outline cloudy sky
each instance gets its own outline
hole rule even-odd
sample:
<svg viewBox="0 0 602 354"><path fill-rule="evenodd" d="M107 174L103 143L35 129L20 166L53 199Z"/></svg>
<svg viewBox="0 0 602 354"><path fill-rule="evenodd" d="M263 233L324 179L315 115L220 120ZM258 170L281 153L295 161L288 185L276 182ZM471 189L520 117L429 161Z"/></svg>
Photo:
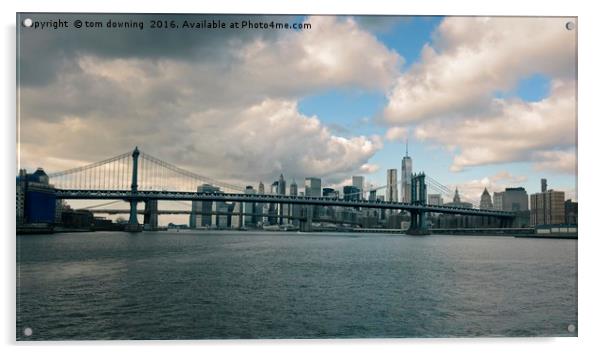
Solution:
<svg viewBox="0 0 602 354"><path fill-rule="evenodd" d="M530 193L538 191L540 177L547 177L550 188L567 191L568 197L576 198L576 30L566 30L567 18L383 17L280 16L268 20L311 23L311 30L227 30L80 29L37 30L19 27L20 166L31 170L39 166L50 172L75 167L130 151L136 145L146 152L181 167L220 180L242 185L273 182L281 173L300 182L307 176L323 177L323 185L342 186L354 175L365 175L368 183L378 186L386 184L386 169L400 167L407 137L415 171L422 171L453 189L457 186L468 199L477 199L484 187L494 192L509 186L524 186ZM189 20L220 19L230 22L246 19L266 20L255 16L186 16ZM35 20L60 19L85 19L85 15L30 15ZM87 16L89 20L133 19L124 15ZM162 19L182 22L184 16L165 15ZM135 17L148 21L156 15Z"/></svg>

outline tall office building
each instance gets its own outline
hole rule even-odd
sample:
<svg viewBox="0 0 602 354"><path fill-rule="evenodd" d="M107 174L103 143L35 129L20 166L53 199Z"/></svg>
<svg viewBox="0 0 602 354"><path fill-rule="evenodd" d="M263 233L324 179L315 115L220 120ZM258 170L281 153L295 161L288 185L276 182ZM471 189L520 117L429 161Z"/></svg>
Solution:
<svg viewBox="0 0 602 354"><path fill-rule="evenodd" d="M389 202L396 202L398 201L397 178L397 169L388 169L387 172L387 178L386 197L386 201Z"/></svg>
<svg viewBox="0 0 602 354"><path fill-rule="evenodd" d="M547 191L547 179L543 178L541 180L541 191L542 193Z"/></svg>
<svg viewBox="0 0 602 354"><path fill-rule="evenodd" d="M283 174L281 174L278 181L278 194L281 195L286 195L286 182L284 179Z"/></svg>
<svg viewBox="0 0 602 354"><path fill-rule="evenodd" d="M492 200L493 204L493 209L496 210L503 210L503 192L494 192Z"/></svg>
<svg viewBox="0 0 602 354"><path fill-rule="evenodd" d="M491 196L488 191L487 188L485 188L481 196L481 198L479 208L482 209L489 209L487 210L493 209L493 204Z"/></svg>
<svg viewBox="0 0 602 354"><path fill-rule="evenodd" d="M369 195L369 201L376 201L377 199L377 194L376 196L377 191L373 189L374 190L370 190Z"/></svg>
<svg viewBox="0 0 602 354"><path fill-rule="evenodd" d="M312 177L306 177L305 180L305 196L308 197L321 197L321 180L320 178Z"/></svg>
<svg viewBox="0 0 602 354"><path fill-rule="evenodd" d="M436 205L438 206L443 205L443 200L441 194L428 194L428 204L431 205Z"/></svg>
<svg viewBox="0 0 602 354"><path fill-rule="evenodd" d="M492 203L495 210L511 211L529 211L529 198L526 191L523 187L517 187L515 188L507 188L502 192L494 192L493 197Z"/></svg>
<svg viewBox="0 0 602 354"><path fill-rule="evenodd" d="M338 199L338 191L332 188L323 188L322 191L322 196L326 198Z"/></svg>
<svg viewBox="0 0 602 354"><path fill-rule="evenodd" d="M257 203L255 207L258 214L266 214L267 212L267 204L265 203ZM262 195L266 194L265 193L265 187L262 181L260 181L258 187L257 194ZM265 222L265 217L263 216L259 216L256 220L262 224L266 223Z"/></svg>
<svg viewBox="0 0 602 354"><path fill-rule="evenodd" d="M297 196L298 194L298 187L294 179L293 180L289 187L289 194L292 196Z"/></svg>
<svg viewBox="0 0 602 354"><path fill-rule="evenodd" d="M359 189L359 199L362 200L364 199L364 176L352 176L352 186L353 186Z"/></svg>
<svg viewBox="0 0 602 354"><path fill-rule="evenodd" d="M503 193L502 200L502 210L507 211L525 211L529 210L528 204L529 200L526 190L522 187L518 187L514 188L506 188Z"/></svg>
<svg viewBox="0 0 602 354"><path fill-rule="evenodd" d="M293 205L289 205L289 215L293 217L293 219L289 219L292 224L296 226L299 226L299 221L298 217L302 216L301 215L301 205L297 204L291 204ZM298 196L299 194L298 190L298 186L294 178L293 180L289 187L289 194L292 196Z"/></svg>
<svg viewBox="0 0 602 354"><path fill-rule="evenodd" d="M256 207L256 203L252 202L246 202L245 204L244 202L244 207L243 212L246 214L256 214L257 212ZM246 226L255 226L256 224L258 219L256 215L245 215L244 218L244 223L242 223ZM256 192L252 185L251 187L250 185L245 187L245 194L254 195L256 194Z"/></svg>
<svg viewBox="0 0 602 354"><path fill-rule="evenodd" d="M214 203L211 201L192 201L192 207L190 223L191 228L207 227L215 224L215 215L212 215L212 212L217 211L214 208ZM218 187L213 186L209 184L204 184L197 187L197 193L216 193L220 191Z"/></svg>
<svg viewBox="0 0 602 354"><path fill-rule="evenodd" d="M401 174L402 182L401 187L402 197L402 201L407 203L411 202L411 190L412 168L412 160L408 154L408 142L406 139L406 155L402 158Z"/></svg>
<svg viewBox="0 0 602 354"><path fill-rule="evenodd" d="M547 190L543 192L530 195L531 209L531 226L544 225L556 225L565 223L565 193L561 191Z"/></svg>
<svg viewBox="0 0 602 354"><path fill-rule="evenodd" d="M343 188L344 200L347 201L351 201L360 200L360 189L354 186L344 186Z"/></svg>

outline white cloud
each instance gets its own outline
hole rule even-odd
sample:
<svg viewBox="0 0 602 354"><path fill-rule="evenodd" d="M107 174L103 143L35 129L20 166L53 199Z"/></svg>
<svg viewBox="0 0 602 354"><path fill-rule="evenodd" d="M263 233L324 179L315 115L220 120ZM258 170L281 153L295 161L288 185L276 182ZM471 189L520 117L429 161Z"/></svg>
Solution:
<svg viewBox="0 0 602 354"><path fill-rule="evenodd" d="M451 17L445 19L438 28L434 45L425 44L420 61L399 77L395 86L389 94L389 103L384 112L384 119L391 124L415 122L438 117L452 117L478 111L487 106L494 92L511 89L521 78L537 73L545 74L562 79L573 79L575 66L576 32L565 30L566 19L558 18L520 18L500 17L487 19L476 17Z"/></svg>
<svg viewBox="0 0 602 354"><path fill-rule="evenodd" d="M408 136L408 129L403 127L393 127L388 129L385 135L385 138L390 141L401 141L405 140Z"/></svg>
<svg viewBox="0 0 602 354"><path fill-rule="evenodd" d="M576 150L571 149L566 151L561 150L559 151L544 151L536 152L534 157L536 161L534 166L537 171L551 171L570 174L577 172L577 154Z"/></svg>
<svg viewBox="0 0 602 354"><path fill-rule="evenodd" d="M389 102L383 113L384 121L393 126L386 136L396 136L396 126L412 124L417 138L443 145L455 156L449 170L457 172L469 167L518 161L530 161L535 163L534 168L572 173L575 168L569 168L572 162L567 159L576 145L576 128L575 63L576 33L565 29L566 18L507 18L450 17L444 20L436 31L433 44L426 44L423 49L421 60L400 76L388 96ZM516 98L500 99L495 97L496 92L512 91L520 80L535 74L543 74L553 79L549 96L537 102L526 102Z"/></svg>
<svg viewBox="0 0 602 354"><path fill-rule="evenodd" d="M540 167L551 167L555 162L563 165L553 169L566 171L566 163L556 157L565 159L576 144L576 102L574 96L574 83L564 83L556 82L550 97L537 102L525 102L517 100L494 100L492 109L481 115L468 116L461 120L456 120L452 123L442 120L433 120L416 128L416 135L419 139L435 141L458 150L450 167L451 171L460 171L467 167L504 162L521 161L532 161L539 162L543 157L548 163ZM557 150L559 146L564 153L551 153L547 150Z"/></svg>
<svg viewBox="0 0 602 354"><path fill-rule="evenodd" d="M48 85L23 87L21 93L21 163L26 166L43 166L50 171L78 166L83 161L92 162L130 150L135 144L147 152L175 164L215 178L233 182L248 183L276 178L282 171L288 179L294 177L300 180L307 175L323 176L325 181L339 181L354 173L373 171L378 168L367 161L383 146L379 136L338 136L315 116L305 116L298 111L297 102L301 97L316 90L351 86L361 90L384 90L392 84L402 60L394 51L390 51L371 34L361 29L352 19L319 16L311 19L312 30L283 32L278 36L215 47L222 54L205 57L196 55L192 58L159 58L98 56L84 52L70 59L70 65L65 65Z"/></svg>

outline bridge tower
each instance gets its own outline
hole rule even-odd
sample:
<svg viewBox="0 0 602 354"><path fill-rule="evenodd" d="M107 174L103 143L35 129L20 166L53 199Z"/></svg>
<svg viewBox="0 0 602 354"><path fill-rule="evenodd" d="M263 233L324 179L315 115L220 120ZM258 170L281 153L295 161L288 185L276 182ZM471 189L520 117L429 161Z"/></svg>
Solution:
<svg viewBox="0 0 602 354"><path fill-rule="evenodd" d="M410 188L411 204L418 206L422 206L426 205L427 195L427 190L425 180L425 174L423 173L413 174L411 180L411 190ZM409 235L428 235L430 232L426 224L426 212L421 210L411 210L410 215L411 219L409 228L405 233Z"/></svg>
<svg viewBox="0 0 602 354"><path fill-rule="evenodd" d="M133 150L132 157L133 161L132 168L132 181L131 188L130 209L130 213L129 222L126 226L126 231L135 232L141 231L141 227L138 223L137 214L137 207L138 201L137 194L138 182L137 184L138 176L138 158L140 153L137 147Z"/></svg>

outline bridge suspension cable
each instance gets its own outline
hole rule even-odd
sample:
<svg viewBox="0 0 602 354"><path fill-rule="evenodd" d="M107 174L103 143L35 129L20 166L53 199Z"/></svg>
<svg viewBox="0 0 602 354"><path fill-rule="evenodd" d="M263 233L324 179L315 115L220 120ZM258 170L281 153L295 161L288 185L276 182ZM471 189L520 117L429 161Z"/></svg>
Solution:
<svg viewBox="0 0 602 354"><path fill-rule="evenodd" d="M183 169L159 159L151 155L142 152L140 155L139 189L144 190L155 190L158 184L163 188L171 182L174 185L180 190L196 191L200 183L208 184L214 187L219 187L223 189L239 192L244 192L245 188L232 184L223 182Z"/></svg>
<svg viewBox="0 0 602 354"><path fill-rule="evenodd" d="M128 152L100 161L75 168L48 174L50 183L59 189L96 190L127 190L131 189L133 170L133 162L132 153ZM196 191L200 185L207 184L229 192L244 192L244 187L222 182L181 168L145 153L141 152L138 159L137 174L137 180L138 190L159 191Z"/></svg>
<svg viewBox="0 0 602 354"><path fill-rule="evenodd" d="M427 186L435 190L451 199L453 199L455 192L450 189L430 176L426 175ZM461 199L472 204L474 208L479 208L480 203L464 196Z"/></svg>

